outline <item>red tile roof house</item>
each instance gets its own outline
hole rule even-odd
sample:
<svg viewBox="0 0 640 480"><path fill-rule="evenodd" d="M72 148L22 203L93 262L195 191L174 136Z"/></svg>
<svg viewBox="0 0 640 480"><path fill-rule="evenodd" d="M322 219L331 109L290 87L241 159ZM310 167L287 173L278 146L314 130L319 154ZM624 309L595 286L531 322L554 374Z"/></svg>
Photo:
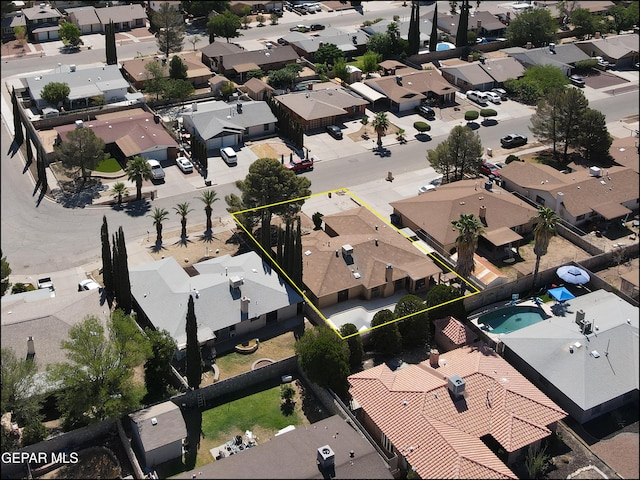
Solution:
<svg viewBox="0 0 640 480"><path fill-rule="evenodd" d="M459 348L424 362L391 371L385 363L349 377L350 392L360 420L385 451L398 454L400 467L405 470L413 469L419 478L517 478L509 467L531 444L535 447L555 430L558 421L566 417L566 413L492 350L485 346ZM506 466L484 442L489 439L495 440L508 454Z"/></svg>
<svg viewBox="0 0 640 480"><path fill-rule="evenodd" d="M434 321L435 335L435 341L441 352L446 352L450 350L475 343L478 339L477 335L465 325L453 317L449 316L444 318L438 319Z"/></svg>
<svg viewBox="0 0 640 480"><path fill-rule="evenodd" d="M330 306L344 300L361 298L367 300L379 297L387 297L405 289L410 293L426 291L442 271L428 256L378 217L363 206L343 212L323 216L324 230L315 230L302 237L304 255L303 278L308 297L319 308Z"/></svg>

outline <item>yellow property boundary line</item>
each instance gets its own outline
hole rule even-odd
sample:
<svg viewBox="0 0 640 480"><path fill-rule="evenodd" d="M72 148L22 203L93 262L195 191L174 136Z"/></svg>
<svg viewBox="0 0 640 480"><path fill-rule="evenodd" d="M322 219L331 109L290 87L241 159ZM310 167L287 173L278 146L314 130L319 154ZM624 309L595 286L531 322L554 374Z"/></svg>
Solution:
<svg viewBox="0 0 640 480"><path fill-rule="evenodd" d="M301 296L307 305L311 307L329 327L333 329L339 337L344 340L396 322L402 321L415 315L418 315L434 309L480 293L480 291L473 285L418 244L415 245L445 270L453 273L473 291L461 297L460 297L399 318L395 318L389 322L354 333L347 336L342 336L339 331L327 318L308 298L302 289L296 285L278 263L272 257L271 252L267 252L250 231L249 232L235 216L260 210L262 209L305 200L315 197L324 196L335 193L348 194L354 202L370 211L384 223L413 243L413 241L404 233L388 221L374 209L348 189L344 188L336 189L267 205L231 213L232 217L236 223L253 241L266 256L271 259L277 270L286 278L289 283Z"/></svg>

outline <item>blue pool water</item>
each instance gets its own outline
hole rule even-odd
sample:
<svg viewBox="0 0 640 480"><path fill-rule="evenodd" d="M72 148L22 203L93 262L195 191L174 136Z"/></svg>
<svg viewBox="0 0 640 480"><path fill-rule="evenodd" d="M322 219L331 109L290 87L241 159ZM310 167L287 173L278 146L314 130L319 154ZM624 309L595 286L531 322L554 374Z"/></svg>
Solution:
<svg viewBox="0 0 640 480"><path fill-rule="evenodd" d="M447 42L440 42L442 43L437 43L436 47L436 51L442 51L449 50L455 48L455 45L451 43Z"/></svg>
<svg viewBox="0 0 640 480"><path fill-rule="evenodd" d="M529 306L512 306L488 313L478 318L478 324L483 324L489 327L490 332L497 334L512 332L539 322L547 318L543 311L537 307Z"/></svg>

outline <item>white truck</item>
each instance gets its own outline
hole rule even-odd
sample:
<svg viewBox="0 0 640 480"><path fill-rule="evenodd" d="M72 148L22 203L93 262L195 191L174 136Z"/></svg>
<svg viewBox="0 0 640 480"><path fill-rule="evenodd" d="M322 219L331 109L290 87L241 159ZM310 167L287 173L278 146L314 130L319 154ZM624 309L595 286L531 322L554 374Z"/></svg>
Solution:
<svg viewBox="0 0 640 480"><path fill-rule="evenodd" d="M37 280L37 285L38 289L47 289L51 292L51 297L55 297L55 288L53 282L50 277L44 277Z"/></svg>

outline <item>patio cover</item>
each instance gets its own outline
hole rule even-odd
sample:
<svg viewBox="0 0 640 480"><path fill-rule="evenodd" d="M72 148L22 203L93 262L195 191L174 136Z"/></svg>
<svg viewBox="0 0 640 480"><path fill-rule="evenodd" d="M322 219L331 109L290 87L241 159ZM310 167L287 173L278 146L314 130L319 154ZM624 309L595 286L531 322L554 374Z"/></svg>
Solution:
<svg viewBox="0 0 640 480"><path fill-rule="evenodd" d="M349 88L357 93L361 96L366 100L372 103L378 100L385 98L385 95L381 93L370 87L362 82L355 82L351 84L350 83Z"/></svg>
<svg viewBox="0 0 640 480"><path fill-rule="evenodd" d="M495 246L500 246L509 244L517 241L522 240L522 237L517 233L507 227L502 227L483 234L483 237L489 241Z"/></svg>
<svg viewBox="0 0 640 480"><path fill-rule="evenodd" d="M607 220L612 220L627 214L632 213L632 211L626 207L618 203L609 202L611 203L607 203L601 204L593 208L594 211L602 216Z"/></svg>
<svg viewBox="0 0 640 480"><path fill-rule="evenodd" d="M549 289L548 294L553 297L557 302L562 302L576 298L573 294L564 287L557 287L559 288Z"/></svg>
<svg viewBox="0 0 640 480"><path fill-rule="evenodd" d="M261 68L255 63L251 62L248 63L240 64L233 66L232 68L238 73L244 73L248 72L252 70L257 70Z"/></svg>

